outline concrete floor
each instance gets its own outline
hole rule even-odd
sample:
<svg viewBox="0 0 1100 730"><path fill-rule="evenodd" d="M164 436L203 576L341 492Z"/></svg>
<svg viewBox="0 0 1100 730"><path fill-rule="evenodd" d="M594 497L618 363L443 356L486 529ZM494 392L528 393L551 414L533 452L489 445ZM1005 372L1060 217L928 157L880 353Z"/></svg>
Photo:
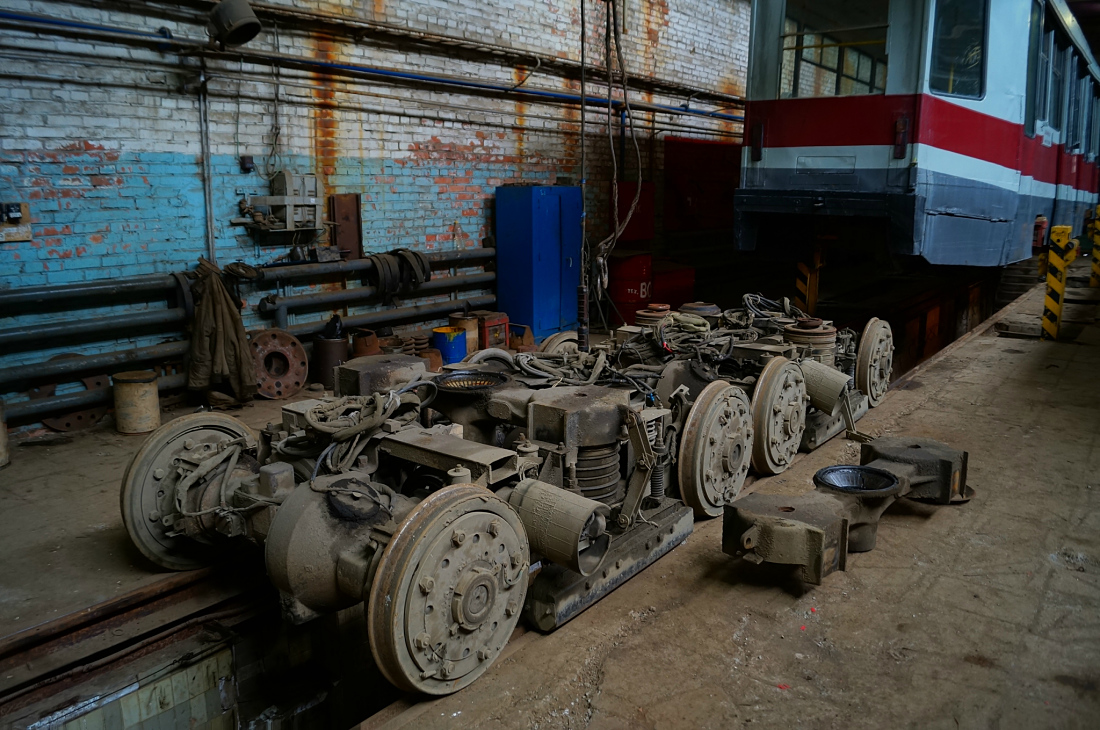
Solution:
<svg viewBox="0 0 1100 730"><path fill-rule="evenodd" d="M459 694L378 716L369 727L691 728L700 727L1095 727L1100 703L1100 446L1100 394L1094 374L1100 366L1100 329L1091 325L1071 344L999 338L991 331L968 338L919 370L860 423L873 435L902 433L936 438L970 451L970 483L978 492L972 503L948 508L899 503L885 516L875 552L850 557L848 572L833 574L812 590L728 557L720 552L721 520L698 523L688 542L549 637L530 632L518 638L485 677ZM0 636L77 610L160 578L132 547L119 521L117 493L121 472L141 440L101 428L61 444L15 447L15 464L0 472L1 546L5 560L0 575ZM790 494L808 490L812 473L825 464L858 461L856 445L839 438L801 459L784 475L755 482L754 490ZM255 427L275 419L281 403L261 402L236 414ZM1033 312L1042 302L1037 291L1013 308Z"/></svg>
<svg viewBox="0 0 1100 730"><path fill-rule="evenodd" d="M969 479L978 494L970 504L938 508L902 501L885 514L874 552L849 557L849 572L832 574L821 587L805 589L720 552L721 520L698 523L688 542L549 637L526 633L511 653L478 682L454 696L422 703L371 727L559 728L904 727L937 728L1016 727L1097 728L1100 708L1100 416L1100 330L1094 324L1071 343L999 338L991 330L968 338L920 370L859 424L872 435L909 434L938 439L970 451ZM795 494L808 490L815 470L835 462L859 463L855 444L836 438L780 476L756 482L755 491ZM1035 312L1042 299L1036 291L1014 309Z"/></svg>
<svg viewBox="0 0 1100 730"><path fill-rule="evenodd" d="M29 442L13 441L12 464L0 472L0 514L3 520L0 541L5 566L0 572L0 638L147 586L169 575L145 559L133 546L122 524L119 503L120 482L128 462L147 436L118 434L106 421L92 430L70 434L44 434ZM255 429L281 419L280 410L285 402L259 400L231 413ZM169 409L162 414L162 423L194 411L194 406ZM303 391L294 400L318 395Z"/></svg>

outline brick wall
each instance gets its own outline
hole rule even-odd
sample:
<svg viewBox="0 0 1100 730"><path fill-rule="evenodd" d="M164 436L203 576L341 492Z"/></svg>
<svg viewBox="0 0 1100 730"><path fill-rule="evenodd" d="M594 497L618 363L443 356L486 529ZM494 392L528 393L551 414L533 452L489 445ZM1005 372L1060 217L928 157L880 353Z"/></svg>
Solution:
<svg viewBox="0 0 1100 730"><path fill-rule="evenodd" d="M494 186L513 183L576 184L579 178L578 109L440 88L320 76L300 70L229 59L207 60L215 231L219 262L264 263L286 252L285 242L261 241L231 224L242 189L267 194L266 171L279 168L317 173L326 193L362 192L364 245L371 252L402 246L426 250L479 245L490 232ZM0 244L0 288L66 283L190 268L206 252L199 108L195 87L200 60L171 52L0 28L0 199L30 202L33 241ZM626 3L623 40L630 73L728 94L743 92L747 59L748 4L745 0L631 1ZM518 0L512 3L355 1L301 2L277 0L282 5L427 31L568 59L579 59L580 2ZM245 48L337 63L380 66L514 85L524 80L533 64L513 65L427 43L358 41L295 24L266 22L265 31ZM209 3L119 2L106 9L91 0L8 0L6 10L145 31L167 28L175 37L205 39L200 13ZM650 114L638 114L644 175L660 178L662 136L710 136L737 130L733 123L658 115L652 136ZM610 159L601 112L589 111L589 227L597 236L607 230ZM589 61L602 63L604 2L588 1ZM112 350L164 340L164 333L79 343L79 352ZM75 348L70 342L51 348L0 353L0 367L38 361ZM577 81L541 69L524 84L533 88L576 93ZM92 316L100 312L91 308L76 315L53 311L7 318L4 327L55 317ZM245 292L247 326L266 324L252 307L269 288ZM684 96L639 93L637 99L677 106ZM237 158L253 154L259 171L241 174ZM127 309L166 306L155 301L129 303ZM628 177L636 174L629 144Z"/></svg>

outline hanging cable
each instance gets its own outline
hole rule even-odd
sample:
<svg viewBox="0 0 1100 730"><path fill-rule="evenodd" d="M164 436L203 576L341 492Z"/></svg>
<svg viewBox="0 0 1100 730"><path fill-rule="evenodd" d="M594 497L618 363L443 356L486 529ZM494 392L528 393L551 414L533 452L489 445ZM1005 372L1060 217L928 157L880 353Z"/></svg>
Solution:
<svg viewBox="0 0 1100 730"><path fill-rule="evenodd" d="M611 233L596 245L597 256L596 263L599 270L599 278L596 294L598 300L603 296L608 285L608 258L634 214L640 201L642 160L629 100L628 74L622 47L616 0L608 0L605 36L606 65L608 72L608 110L606 120L612 171L611 191L613 224ZM620 221L618 199L618 163L614 148L614 140L611 121L611 111L616 105L613 98L612 44L615 50L614 59L617 63L623 97L622 102L623 118L629 127L633 146L635 151L638 179L633 199L625 217ZM627 133L620 123L620 135Z"/></svg>
<svg viewBox="0 0 1100 730"><path fill-rule="evenodd" d="M577 292L578 308L578 349L582 352L589 351L589 272L590 260L586 229L586 81L586 7L585 0L580 0L580 60L581 64L580 75L580 179L581 206L580 237L581 243L581 282Z"/></svg>

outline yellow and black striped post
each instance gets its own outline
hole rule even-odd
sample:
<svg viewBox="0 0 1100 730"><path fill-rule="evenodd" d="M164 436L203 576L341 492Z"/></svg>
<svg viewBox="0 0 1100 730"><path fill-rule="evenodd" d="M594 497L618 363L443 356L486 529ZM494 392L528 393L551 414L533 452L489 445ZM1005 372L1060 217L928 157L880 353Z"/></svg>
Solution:
<svg viewBox="0 0 1100 730"><path fill-rule="evenodd" d="M1069 239L1072 230L1072 226L1054 226L1051 230L1048 257L1047 285L1042 320L1041 340L1057 340L1062 318L1066 284L1066 270L1076 256L1077 242Z"/></svg>
<svg viewBox="0 0 1100 730"><path fill-rule="evenodd" d="M1089 287L1100 287L1100 205L1098 205L1094 215L1090 223L1090 237L1092 244L1092 260L1091 273Z"/></svg>
<svg viewBox="0 0 1100 730"><path fill-rule="evenodd" d="M794 300L795 306L810 315L814 314L818 298L820 270L823 266L822 259L822 249L820 244L815 244L813 249L812 260L809 265L802 262L797 262L796 294Z"/></svg>

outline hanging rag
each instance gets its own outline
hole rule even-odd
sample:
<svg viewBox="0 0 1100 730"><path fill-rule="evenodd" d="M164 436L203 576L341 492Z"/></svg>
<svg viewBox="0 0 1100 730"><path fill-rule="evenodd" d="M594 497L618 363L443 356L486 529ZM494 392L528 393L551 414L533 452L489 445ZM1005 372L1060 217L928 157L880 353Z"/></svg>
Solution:
<svg viewBox="0 0 1100 730"><path fill-rule="evenodd" d="M257 391L257 380L250 343L242 322L239 309L223 283L221 269L201 257L191 289L196 303L192 327L188 387L193 390L205 390L223 382L228 383L237 399L243 401L252 399Z"/></svg>

